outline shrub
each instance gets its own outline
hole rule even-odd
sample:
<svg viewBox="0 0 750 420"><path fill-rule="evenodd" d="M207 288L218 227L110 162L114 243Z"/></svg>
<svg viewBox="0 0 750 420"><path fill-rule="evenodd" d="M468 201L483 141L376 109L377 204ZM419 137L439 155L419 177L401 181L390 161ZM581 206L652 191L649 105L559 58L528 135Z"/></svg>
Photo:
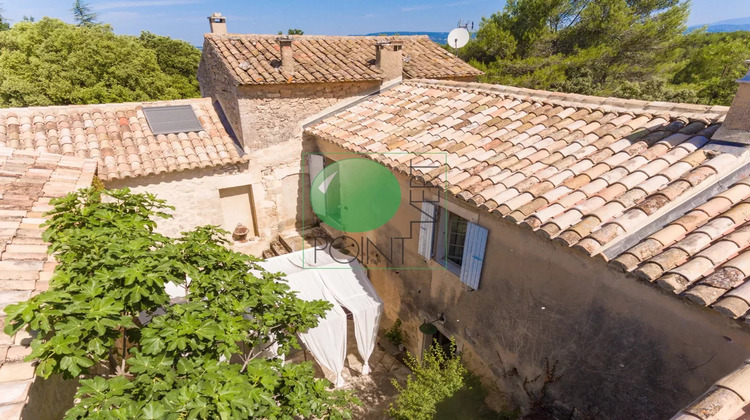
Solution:
<svg viewBox="0 0 750 420"><path fill-rule="evenodd" d="M399 391L395 401L389 406L388 415L397 420L430 420L435 416L437 404L451 396L464 386L467 374L467 370L463 365L459 356L449 357L440 345L434 343L423 355L421 362L409 353L404 363L413 371L407 378L406 385L402 387L396 380L392 380L392 384ZM451 340L450 354L455 354L455 341Z"/></svg>
<svg viewBox="0 0 750 420"><path fill-rule="evenodd" d="M396 319L396 320L391 328L385 332L385 336L392 344L397 346L404 343L403 331L401 327L402 323L401 319Z"/></svg>

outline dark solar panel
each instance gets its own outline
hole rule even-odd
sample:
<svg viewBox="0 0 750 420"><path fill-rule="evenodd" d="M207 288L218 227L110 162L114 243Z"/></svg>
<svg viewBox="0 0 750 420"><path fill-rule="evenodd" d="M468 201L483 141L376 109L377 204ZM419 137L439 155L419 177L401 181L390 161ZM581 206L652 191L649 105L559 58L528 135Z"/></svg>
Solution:
<svg viewBox="0 0 750 420"><path fill-rule="evenodd" d="M175 106L151 107L143 108L144 113L153 134L163 134L201 131L203 128L190 105L177 105Z"/></svg>

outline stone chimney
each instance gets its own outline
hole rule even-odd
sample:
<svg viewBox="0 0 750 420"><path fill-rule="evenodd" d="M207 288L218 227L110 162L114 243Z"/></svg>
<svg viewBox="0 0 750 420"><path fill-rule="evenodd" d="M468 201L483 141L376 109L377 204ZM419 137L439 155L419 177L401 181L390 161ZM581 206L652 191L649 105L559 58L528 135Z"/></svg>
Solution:
<svg viewBox="0 0 750 420"><path fill-rule="evenodd" d="M750 145L750 70L742 79L737 80L739 87L723 123L712 137L712 140L724 142L738 143ZM744 62L750 66L750 59Z"/></svg>
<svg viewBox="0 0 750 420"><path fill-rule="evenodd" d="M214 12L208 19L210 23L210 32L214 34L227 34L226 18L222 16L222 14L218 12Z"/></svg>
<svg viewBox="0 0 750 420"><path fill-rule="evenodd" d="M383 81L388 81L402 77L403 72L402 41L380 41L376 43L376 65L383 73L384 77Z"/></svg>
<svg viewBox="0 0 750 420"><path fill-rule="evenodd" d="M281 60L281 70L285 73L291 74L295 72L295 61L293 53L293 49L292 45L293 39L291 36L285 35L286 36L281 36L276 39L279 44L280 48Z"/></svg>

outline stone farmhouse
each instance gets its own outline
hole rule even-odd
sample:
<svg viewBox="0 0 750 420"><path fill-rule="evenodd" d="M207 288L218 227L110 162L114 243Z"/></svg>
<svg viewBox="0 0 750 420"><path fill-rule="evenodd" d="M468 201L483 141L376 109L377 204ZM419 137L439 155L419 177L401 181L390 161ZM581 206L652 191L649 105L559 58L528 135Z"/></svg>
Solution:
<svg viewBox="0 0 750 420"><path fill-rule="evenodd" d="M750 151L750 74L742 81L731 108L594 97L474 83L479 72L424 37L286 37L227 34L225 17L214 13L198 73L204 99L0 110L0 308L46 289L55 263L40 235L49 200L99 180L106 186L153 193L175 206L175 218L159 227L169 235L203 224L218 224L231 231L238 223L248 228L247 237L233 243L236 250L257 254L296 248L317 223L303 197L312 177L344 158L373 159L391 169L401 185L402 200L395 217L376 230L353 235L320 224L368 268L368 275L385 303L386 329L398 318L403 320L409 350L418 355L430 342L454 337L460 353L490 391L488 402L498 408L517 404L527 409L543 406L572 418L614 418L737 419L750 414L750 325ZM35 379L26 331L11 338L0 333L0 418L57 419L71 402L72 387ZM427 336L418 327L431 322L437 331Z"/></svg>

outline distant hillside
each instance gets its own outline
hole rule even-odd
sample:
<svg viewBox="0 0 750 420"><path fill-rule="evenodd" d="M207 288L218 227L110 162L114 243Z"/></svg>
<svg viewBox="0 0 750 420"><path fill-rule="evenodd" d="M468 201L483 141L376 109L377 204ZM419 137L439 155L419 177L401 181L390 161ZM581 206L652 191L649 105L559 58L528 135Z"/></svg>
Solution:
<svg viewBox="0 0 750 420"><path fill-rule="evenodd" d="M742 18L738 18L720 21L705 25L697 25L689 27L687 31L690 31L707 26L707 32L713 33L720 32L750 31L750 17L746 17Z"/></svg>
<svg viewBox="0 0 750 420"><path fill-rule="evenodd" d="M718 32L750 31L750 17L746 17L744 18L738 18L721 21L705 25L697 25L689 27L688 31L702 28L703 26L707 26L707 32L713 33ZM365 36L390 35L426 35L433 41L442 45L447 43L447 39L449 32L426 32L404 31L387 31L385 32L378 32L365 34ZM476 32L472 33L472 37L476 36Z"/></svg>
<svg viewBox="0 0 750 420"><path fill-rule="evenodd" d="M447 43L447 39L449 32L421 32L399 31L394 31L392 32L381 32L365 34L365 36L369 36L386 35L390 36L393 35L406 35L404 36L413 35L427 35L432 41L442 45Z"/></svg>

